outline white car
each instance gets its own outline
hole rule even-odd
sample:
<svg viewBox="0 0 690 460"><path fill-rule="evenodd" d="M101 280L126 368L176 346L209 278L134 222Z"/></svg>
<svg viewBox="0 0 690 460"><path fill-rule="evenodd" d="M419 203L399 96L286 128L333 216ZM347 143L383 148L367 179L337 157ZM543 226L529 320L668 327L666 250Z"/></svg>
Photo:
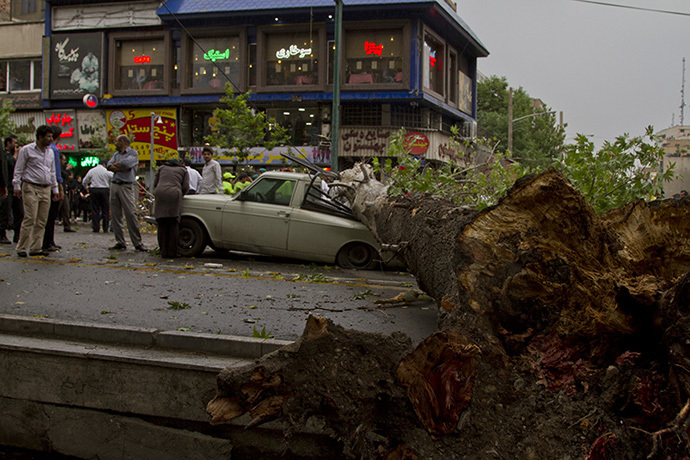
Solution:
<svg viewBox="0 0 690 460"><path fill-rule="evenodd" d="M336 263L344 268L373 269L381 261L380 246L368 228L355 219L349 207L324 195L321 190L321 176L317 174L282 172L266 172L261 175L249 186L235 195L190 195L183 198L180 228L179 248L182 256L189 257L200 256L208 244L215 250L235 250L328 263Z"/></svg>

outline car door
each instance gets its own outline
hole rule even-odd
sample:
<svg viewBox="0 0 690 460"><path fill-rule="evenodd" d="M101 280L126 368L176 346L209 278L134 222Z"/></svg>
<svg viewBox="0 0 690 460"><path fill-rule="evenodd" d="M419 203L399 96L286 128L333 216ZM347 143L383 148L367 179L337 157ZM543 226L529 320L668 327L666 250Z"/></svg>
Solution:
<svg viewBox="0 0 690 460"><path fill-rule="evenodd" d="M292 197L295 187L295 181L281 178L261 177L237 198L227 203L222 219L223 239L226 246L242 250L271 253L271 249L276 250L285 250L287 246Z"/></svg>

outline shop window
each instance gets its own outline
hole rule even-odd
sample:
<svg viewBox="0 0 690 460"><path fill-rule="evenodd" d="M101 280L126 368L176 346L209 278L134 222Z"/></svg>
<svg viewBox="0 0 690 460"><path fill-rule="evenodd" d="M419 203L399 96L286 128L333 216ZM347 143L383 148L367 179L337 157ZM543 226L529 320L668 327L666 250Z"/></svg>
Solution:
<svg viewBox="0 0 690 460"><path fill-rule="evenodd" d="M209 89L215 91L224 90L225 84L229 80L235 88L240 86L240 39L238 35L226 37L215 37L197 38L193 44L190 58L191 66L187 87Z"/></svg>
<svg viewBox="0 0 690 460"><path fill-rule="evenodd" d="M387 29L350 29L346 31L344 39L345 75L345 84L394 84L403 82L403 66L404 44L402 28L395 28Z"/></svg>
<svg viewBox="0 0 690 460"><path fill-rule="evenodd" d="M292 145L296 146L315 145L319 145L319 134L321 134L321 121L319 115L319 109L316 107L297 107L299 108L277 109L269 109L266 111L269 119L273 117L280 125L286 129Z"/></svg>
<svg viewBox="0 0 690 460"><path fill-rule="evenodd" d="M297 86L319 85L318 63L319 53L320 34L315 30L301 30L288 32L271 32L266 34L264 47L265 75L265 86L271 87L280 86Z"/></svg>
<svg viewBox="0 0 690 460"><path fill-rule="evenodd" d="M33 60L20 60L0 61L0 91L4 92L37 91L41 90L41 80L42 70L40 58Z"/></svg>
<svg viewBox="0 0 690 460"><path fill-rule="evenodd" d="M444 96L445 48L443 42L427 31L425 34L423 51L422 66L423 69L422 74L424 88L428 89L440 95Z"/></svg>
<svg viewBox="0 0 690 460"><path fill-rule="evenodd" d="M165 33L136 38L124 37L120 34L112 34L110 50L115 50L111 57L111 85L114 92L122 91L133 92L150 92L165 93L170 82L170 77L166 77L168 57L169 36Z"/></svg>

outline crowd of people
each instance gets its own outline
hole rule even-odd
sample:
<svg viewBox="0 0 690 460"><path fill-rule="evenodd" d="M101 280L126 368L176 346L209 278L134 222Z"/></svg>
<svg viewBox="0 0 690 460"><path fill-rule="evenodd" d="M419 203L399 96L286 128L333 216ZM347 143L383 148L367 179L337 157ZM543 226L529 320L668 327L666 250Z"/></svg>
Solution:
<svg viewBox="0 0 690 460"><path fill-rule="evenodd" d="M18 257L45 256L62 248L55 241L55 227L61 225L64 232L75 232L74 226L80 217L84 223L90 221L93 233L112 231L116 241L110 250L126 250L125 224L130 241L136 251L147 251L141 236L136 208L140 185L137 180L138 154L131 146L127 135L119 135L115 141L116 151L110 160L101 160L82 177L75 174L74 168L58 147L62 130L59 126L41 125L35 131L35 141L19 148L17 135L8 135L4 141L4 152L0 152L0 244L15 244ZM223 172L210 147L205 147L203 151L204 165L201 174L192 167L190 158L183 157L166 161L157 169L154 180L154 215L158 228L157 237L162 258L178 257L177 245L182 199L185 194L235 194L247 187L258 174L242 171L236 175L230 172ZM7 231L13 231L12 242L8 237Z"/></svg>

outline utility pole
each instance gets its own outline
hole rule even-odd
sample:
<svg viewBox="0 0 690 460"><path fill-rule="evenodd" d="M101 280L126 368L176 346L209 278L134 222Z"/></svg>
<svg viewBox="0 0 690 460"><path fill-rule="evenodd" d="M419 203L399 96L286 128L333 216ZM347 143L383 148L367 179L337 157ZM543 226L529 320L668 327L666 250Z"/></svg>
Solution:
<svg viewBox="0 0 690 460"><path fill-rule="evenodd" d="M680 126L684 126L684 112L685 102L684 98L685 76L685 59L684 57L682 61L683 67L682 78L681 95L680 116Z"/></svg>
<svg viewBox="0 0 690 460"><path fill-rule="evenodd" d="M331 120L331 170L336 173L338 172L338 149L340 118L340 90L341 46L342 24L342 12L343 4L342 0L335 0L335 36L334 38L335 52L333 84L333 98Z"/></svg>

